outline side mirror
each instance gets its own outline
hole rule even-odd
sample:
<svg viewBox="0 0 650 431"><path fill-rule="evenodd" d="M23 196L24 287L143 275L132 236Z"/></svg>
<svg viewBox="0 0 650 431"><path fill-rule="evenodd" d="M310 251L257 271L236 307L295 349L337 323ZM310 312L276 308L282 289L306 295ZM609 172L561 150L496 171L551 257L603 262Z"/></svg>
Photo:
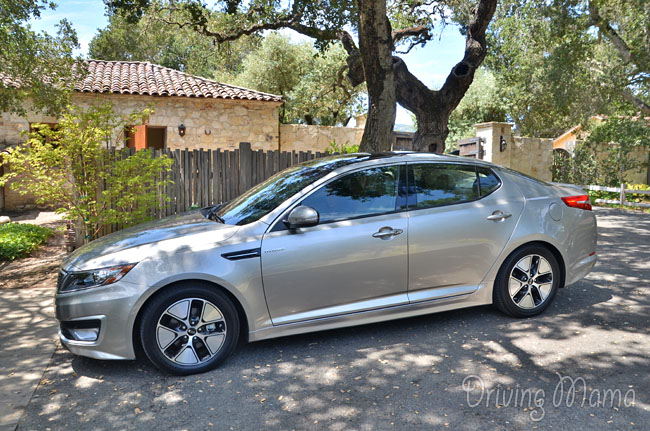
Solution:
<svg viewBox="0 0 650 431"><path fill-rule="evenodd" d="M287 227L291 229L314 226L319 223L319 214L314 208L307 206L301 205L294 208L289 214L287 218L284 222Z"/></svg>

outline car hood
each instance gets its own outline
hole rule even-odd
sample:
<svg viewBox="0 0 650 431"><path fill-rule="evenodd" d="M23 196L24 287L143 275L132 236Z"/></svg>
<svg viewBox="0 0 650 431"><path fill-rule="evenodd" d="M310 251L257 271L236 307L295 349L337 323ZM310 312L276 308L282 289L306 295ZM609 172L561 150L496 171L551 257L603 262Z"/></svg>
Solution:
<svg viewBox="0 0 650 431"><path fill-rule="evenodd" d="M66 271L73 270L84 270L122 264L138 262L162 252L176 252L183 251L182 244L191 243L194 247L206 242L214 243L228 239L238 230L240 226L226 225L209 220L197 210L145 223L113 233L93 241L81 247L68 256L61 265ZM165 247L160 246L162 242L166 243Z"/></svg>

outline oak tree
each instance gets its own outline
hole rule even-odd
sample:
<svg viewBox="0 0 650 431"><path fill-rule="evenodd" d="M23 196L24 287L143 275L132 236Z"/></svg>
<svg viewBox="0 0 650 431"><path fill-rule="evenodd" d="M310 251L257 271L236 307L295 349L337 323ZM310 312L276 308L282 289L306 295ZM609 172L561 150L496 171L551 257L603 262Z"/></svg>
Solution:
<svg viewBox="0 0 650 431"><path fill-rule="evenodd" d="M382 151L390 148L395 116L395 101L415 114L419 123L414 142L414 148L419 150L442 151L448 132L448 118L471 84L475 71L486 55L485 32L496 7L496 0L479 0L471 12L466 28L466 45L463 59L453 67L441 89L433 91L411 73L404 62L397 54L407 52L415 46L424 44L432 38L434 26L447 20L448 2L429 0L401 0L389 3L384 0L295 0L288 3L263 0L223 0L215 2L214 8L199 0L162 1L154 0L105 0L109 10L125 13L132 19L138 19L147 8L156 7L161 11L170 10L183 17L171 23L180 28L190 28L221 43L230 41L267 30L290 29L314 39L317 45L323 47L338 40L347 52L347 75L354 86L366 81L368 96L368 117L361 149L367 151ZM358 47L350 32L358 34Z"/></svg>

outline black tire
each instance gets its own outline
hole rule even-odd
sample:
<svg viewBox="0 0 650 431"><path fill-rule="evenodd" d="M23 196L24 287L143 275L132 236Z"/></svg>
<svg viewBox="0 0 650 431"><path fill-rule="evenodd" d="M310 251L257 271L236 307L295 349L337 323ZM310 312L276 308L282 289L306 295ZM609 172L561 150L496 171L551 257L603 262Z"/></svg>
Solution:
<svg viewBox="0 0 650 431"><path fill-rule="evenodd" d="M187 375L205 372L215 368L232 354L239 338L240 323L235 307L226 294L210 284L198 282L187 282L159 292L147 305L142 315L140 330L140 339L144 352L151 362L162 371L178 375ZM186 318L181 317L185 307ZM203 319L211 312L208 321Z"/></svg>
<svg viewBox="0 0 650 431"><path fill-rule="evenodd" d="M497 308L506 314L519 318L525 318L537 315L544 311L553 301L561 282L561 274L560 267L553 253L543 246L534 244L524 246L512 253L503 263L496 277L493 292L493 301ZM547 265L551 270L551 283L548 276ZM530 263L529 270L525 270L527 261ZM541 267L543 270L533 274L533 270L538 271ZM534 267L537 260L537 268Z"/></svg>

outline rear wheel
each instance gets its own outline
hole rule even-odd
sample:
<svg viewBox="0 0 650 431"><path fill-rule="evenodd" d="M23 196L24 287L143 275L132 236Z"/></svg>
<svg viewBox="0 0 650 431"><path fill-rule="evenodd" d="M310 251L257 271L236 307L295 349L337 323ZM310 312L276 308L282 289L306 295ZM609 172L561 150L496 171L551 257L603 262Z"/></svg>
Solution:
<svg viewBox="0 0 650 431"><path fill-rule="evenodd" d="M200 283L188 283L162 292L149 303L142 316L142 324L140 328L140 335L144 351L153 364L162 370L173 374L184 375L204 372L213 369L226 359L234 351L239 335L239 320L234 306L228 297L220 291L211 286Z"/></svg>
<svg viewBox="0 0 650 431"><path fill-rule="evenodd" d="M493 296L495 305L503 312L515 317L529 317L539 314L549 306L557 292L561 279L559 265L554 255L545 247L536 245L529 245L518 250L507 258L500 269L495 282Z"/></svg>

